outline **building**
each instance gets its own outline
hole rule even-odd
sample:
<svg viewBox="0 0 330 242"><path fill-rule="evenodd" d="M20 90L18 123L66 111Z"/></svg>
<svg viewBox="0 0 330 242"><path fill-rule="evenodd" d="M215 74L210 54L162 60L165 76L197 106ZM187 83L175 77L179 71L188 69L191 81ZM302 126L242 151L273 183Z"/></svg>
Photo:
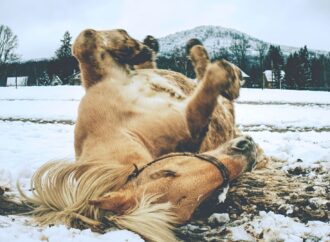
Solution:
<svg viewBox="0 0 330 242"><path fill-rule="evenodd" d="M246 74L246 73L241 70L242 77L241 86L250 87L251 83L250 84L251 80L250 76Z"/></svg>
<svg viewBox="0 0 330 242"><path fill-rule="evenodd" d="M53 76L50 82L50 85L53 86L63 85L63 83L61 79L56 75L53 75Z"/></svg>
<svg viewBox="0 0 330 242"><path fill-rule="evenodd" d="M71 85L81 85L81 76L80 72L77 72L75 73L69 77L68 78L68 83Z"/></svg>
<svg viewBox="0 0 330 242"><path fill-rule="evenodd" d="M27 86L28 80L28 76L20 76L18 77L7 77L6 87L7 86Z"/></svg>
<svg viewBox="0 0 330 242"><path fill-rule="evenodd" d="M282 69L281 71L281 78L279 82L279 83L275 80L273 71L271 70L265 70L263 73L263 84L264 88L282 88L283 81L284 81L285 73Z"/></svg>

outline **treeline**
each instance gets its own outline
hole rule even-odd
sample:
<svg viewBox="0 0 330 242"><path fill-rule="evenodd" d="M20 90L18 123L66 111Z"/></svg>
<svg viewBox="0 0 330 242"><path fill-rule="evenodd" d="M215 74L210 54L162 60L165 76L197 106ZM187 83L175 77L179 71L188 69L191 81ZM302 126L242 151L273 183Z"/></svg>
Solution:
<svg viewBox="0 0 330 242"><path fill-rule="evenodd" d="M78 63L71 53L71 43L72 37L68 31L65 32L59 48L56 51L53 58L40 60L31 60L23 62L19 61L18 55L13 52L17 45L17 36L13 34L7 26L0 25L0 86L6 86L7 78L8 77L28 76L28 85L51 85L54 78L59 77L61 81L61 84L69 84L70 78L74 73L79 71Z"/></svg>
<svg viewBox="0 0 330 242"><path fill-rule="evenodd" d="M263 42L258 42L254 48L257 53L251 53L251 45L249 39L242 35L235 33L230 47L226 48L221 48L209 54L212 60L221 59L225 59L239 66L244 72L250 76L246 81L246 87L264 88L268 87L264 73L265 70L271 70L272 76L272 88L301 89L326 90L330 90L330 53L326 55L321 55L308 50L306 46L288 56L283 55L280 46L268 45ZM71 37L69 31L65 32L58 50L54 53L54 57L49 59L20 62L18 56L13 51L17 46L17 38L7 26L0 25L0 85L5 87L7 77L14 76L28 76L28 85L50 85L55 76L59 77L64 85L69 83L73 74L79 71L77 60L71 55ZM162 69L167 69L179 72L189 77L194 78L194 73L192 65L182 47L164 55L159 55L157 59L157 66ZM205 33L213 37L213 31ZM3 35L7 37L2 40Z"/></svg>
<svg viewBox="0 0 330 242"><path fill-rule="evenodd" d="M330 90L330 54L326 55L320 55L308 50L306 46L288 56L283 55L280 46L268 45L261 42L256 46L257 51L257 55L252 55L249 53L250 45L249 40L243 35L237 35L229 48L220 48L215 53L211 53L212 60L221 59L225 59L239 66L244 72L250 76L247 80L246 87L267 88L266 81L264 74L264 70L270 70L272 74L272 88L295 89ZM164 68L180 72L192 78L195 78L193 68L189 60L184 53L184 49L176 49L172 54L164 56L159 56L157 61L159 68Z"/></svg>
<svg viewBox="0 0 330 242"><path fill-rule="evenodd" d="M51 80L54 76L58 76L61 80L63 84L68 84L70 76L75 72L79 71L77 60L73 57L66 58L58 59L33 60L21 63L11 63L2 65L1 69L0 86L5 86L6 84L7 77L24 76L28 76L28 85L50 85Z"/></svg>

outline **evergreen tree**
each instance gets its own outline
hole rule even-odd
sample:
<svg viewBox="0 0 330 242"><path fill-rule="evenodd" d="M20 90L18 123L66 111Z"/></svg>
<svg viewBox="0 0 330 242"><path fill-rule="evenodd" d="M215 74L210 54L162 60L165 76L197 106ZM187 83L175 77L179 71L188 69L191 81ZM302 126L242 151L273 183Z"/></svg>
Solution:
<svg viewBox="0 0 330 242"><path fill-rule="evenodd" d="M215 53L215 59L224 59L228 61L232 61L232 56L229 50L227 49L229 48L220 47L222 48L220 48L218 53Z"/></svg>
<svg viewBox="0 0 330 242"><path fill-rule="evenodd" d="M324 85L324 81L325 81L323 77L324 77L323 73L325 72L324 68L322 64L322 56L319 58L313 58L311 61L311 73L312 85L310 86L317 87L323 87Z"/></svg>
<svg viewBox="0 0 330 242"><path fill-rule="evenodd" d="M37 85L41 86L45 86L50 85L50 83L51 81L49 76L47 72L45 71L43 71L43 72L39 78L37 80Z"/></svg>
<svg viewBox="0 0 330 242"><path fill-rule="evenodd" d="M60 47L55 53L57 59L69 58L72 57L71 47L72 48L71 42L72 38L69 32L67 30L64 34L63 39L61 41L62 43Z"/></svg>
<svg viewBox="0 0 330 242"><path fill-rule="evenodd" d="M281 73L283 68L284 62L284 60L282 52L280 46L276 46L270 45L268 52L265 58L265 60L264 67L267 69L272 70L273 77L277 87L280 87L281 85L280 81L281 82L283 78L282 73Z"/></svg>
<svg viewBox="0 0 330 242"><path fill-rule="evenodd" d="M58 75L61 80L63 84L67 84L69 82L69 78L77 69L78 71L78 64L76 60L72 55L71 47L72 49L71 41L72 37L68 31L66 31L61 41L62 43L60 47L55 53L56 58L50 63L48 72L52 75Z"/></svg>
<svg viewBox="0 0 330 242"><path fill-rule="evenodd" d="M311 68L311 64L309 54L309 52L306 46L305 45L303 49L302 47L299 51L300 67L301 85L301 87L304 88L309 87L311 84L312 79Z"/></svg>
<svg viewBox="0 0 330 242"><path fill-rule="evenodd" d="M262 87L263 89L262 76L259 74L262 73L261 67L258 65L252 65L250 73L250 81L247 82L245 86L248 87Z"/></svg>
<svg viewBox="0 0 330 242"><path fill-rule="evenodd" d="M300 81L299 72L300 66L299 57L297 53L295 52L294 54L290 54L287 60L287 62L284 69L285 69L285 76L286 86L289 88L297 88L299 85L299 79Z"/></svg>

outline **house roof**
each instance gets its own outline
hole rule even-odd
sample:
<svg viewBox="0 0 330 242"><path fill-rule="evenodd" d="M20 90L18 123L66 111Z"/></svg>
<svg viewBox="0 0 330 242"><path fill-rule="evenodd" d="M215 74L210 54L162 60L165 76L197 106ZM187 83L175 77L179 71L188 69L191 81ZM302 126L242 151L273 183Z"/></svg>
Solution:
<svg viewBox="0 0 330 242"><path fill-rule="evenodd" d="M241 70L242 78L249 78L250 76L246 74L246 73Z"/></svg>
<svg viewBox="0 0 330 242"><path fill-rule="evenodd" d="M263 72L265 77L268 82L273 82L276 80L273 80L273 74L272 70L266 70ZM281 71L281 78L283 79L285 75L285 73L282 69Z"/></svg>

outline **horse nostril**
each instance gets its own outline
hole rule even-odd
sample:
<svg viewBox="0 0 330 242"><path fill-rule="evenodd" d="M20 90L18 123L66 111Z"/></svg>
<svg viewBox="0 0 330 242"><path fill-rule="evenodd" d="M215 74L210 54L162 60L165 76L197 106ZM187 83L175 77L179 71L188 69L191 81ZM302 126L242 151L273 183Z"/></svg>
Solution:
<svg viewBox="0 0 330 242"><path fill-rule="evenodd" d="M246 150L249 146L250 142L250 140L246 138L245 138L243 139L242 139L234 143L232 147L234 149L242 151Z"/></svg>
<svg viewBox="0 0 330 242"><path fill-rule="evenodd" d="M253 141L252 137L250 136L246 136L244 137L250 141Z"/></svg>

